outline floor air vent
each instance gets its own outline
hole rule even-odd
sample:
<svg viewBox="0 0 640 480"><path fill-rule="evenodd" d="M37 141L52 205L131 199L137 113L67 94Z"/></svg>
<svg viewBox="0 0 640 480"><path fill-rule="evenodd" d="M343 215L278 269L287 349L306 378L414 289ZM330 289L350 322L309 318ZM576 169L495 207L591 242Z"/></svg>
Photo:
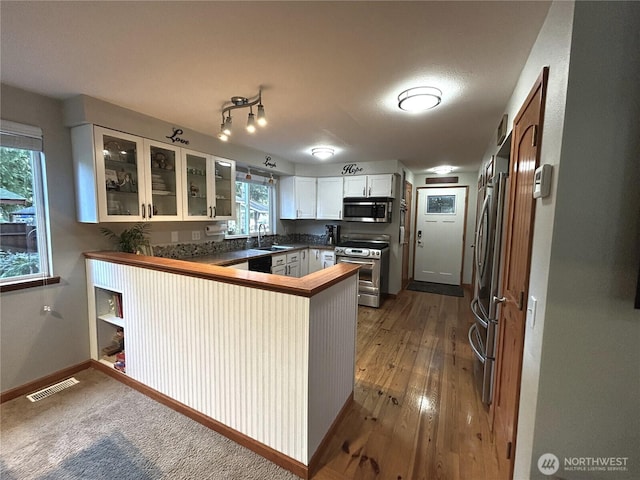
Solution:
<svg viewBox="0 0 640 480"><path fill-rule="evenodd" d="M74 385L80 382L73 377L45 388L39 391L38 391L26 396L32 402L36 402L50 396Z"/></svg>

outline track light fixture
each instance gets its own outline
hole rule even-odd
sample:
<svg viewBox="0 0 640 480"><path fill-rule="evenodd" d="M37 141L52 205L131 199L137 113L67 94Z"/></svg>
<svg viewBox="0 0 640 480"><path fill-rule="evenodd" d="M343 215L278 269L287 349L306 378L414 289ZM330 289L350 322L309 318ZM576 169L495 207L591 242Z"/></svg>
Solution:
<svg viewBox="0 0 640 480"><path fill-rule="evenodd" d="M232 132L232 120L231 111L240 108L250 108L246 129L250 133L256 132L256 124L263 126L267 124L264 107L261 98L261 89L258 94L252 101L245 97L237 96L231 97L230 105L225 106L222 111L222 122L220 132L217 137L223 141L227 141ZM252 107L257 105L257 120Z"/></svg>

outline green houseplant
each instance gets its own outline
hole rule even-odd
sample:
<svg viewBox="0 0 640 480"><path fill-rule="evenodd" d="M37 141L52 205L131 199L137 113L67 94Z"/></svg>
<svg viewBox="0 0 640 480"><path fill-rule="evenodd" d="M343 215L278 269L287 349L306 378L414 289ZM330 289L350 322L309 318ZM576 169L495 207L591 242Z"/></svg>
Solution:
<svg viewBox="0 0 640 480"><path fill-rule="evenodd" d="M145 246L149 246L149 241L147 237L150 225L145 223L139 223L128 229L124 229L119 235L110 229L103 227L100 229L102 234L115 241L116 245L118 251L132 253L140 253L140 247Z"/></svg>

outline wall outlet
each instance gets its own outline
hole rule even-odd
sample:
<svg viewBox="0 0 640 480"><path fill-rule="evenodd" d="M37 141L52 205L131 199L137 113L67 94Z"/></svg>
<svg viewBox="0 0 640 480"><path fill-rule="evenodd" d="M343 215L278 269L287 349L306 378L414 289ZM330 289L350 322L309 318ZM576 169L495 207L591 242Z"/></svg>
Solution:
<svg viewBox="0 0 640 480"><path fill-rule="evenodd" d="M192 240L200 240L201 236L201 232L199 231L192 231Z"/></svg>
<svg viewBox="0 0 640 480"><path fill-rule="evenodd" d="M174 243L178 242L179 240L179 232L177 231L172 231L171 234L171 242Z"/></svg>

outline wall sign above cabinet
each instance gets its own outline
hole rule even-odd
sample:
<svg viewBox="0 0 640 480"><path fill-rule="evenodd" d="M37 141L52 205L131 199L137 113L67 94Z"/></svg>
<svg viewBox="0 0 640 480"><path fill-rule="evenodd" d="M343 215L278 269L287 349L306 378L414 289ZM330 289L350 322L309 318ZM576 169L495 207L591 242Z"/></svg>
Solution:
<svg viewBox="0 0 640 480"><path fill-rule="evenodd" d="M265 155L265 160L263 164L267 167L272 168L276 168L277 166L275 161L273 161L271 157L267 155L266 157Z"/></svg>
<svg viewBox="0 0 640 480"><path fill-rule="evenodd" d="M363 171L363 168L358 166L357 164L347 164L343 166L341 174L344 175L355 175Z"/></svg>
<svg viewBox="0 0 640 480"><path fill-rule="evenodd" d="M180 137L180 135L181 135L185 134L183 130L178 128L172 128L173 131L172 135L164 137L169 139L174 143L178 143L186 145L189 145L190 141Z"/></svg>

